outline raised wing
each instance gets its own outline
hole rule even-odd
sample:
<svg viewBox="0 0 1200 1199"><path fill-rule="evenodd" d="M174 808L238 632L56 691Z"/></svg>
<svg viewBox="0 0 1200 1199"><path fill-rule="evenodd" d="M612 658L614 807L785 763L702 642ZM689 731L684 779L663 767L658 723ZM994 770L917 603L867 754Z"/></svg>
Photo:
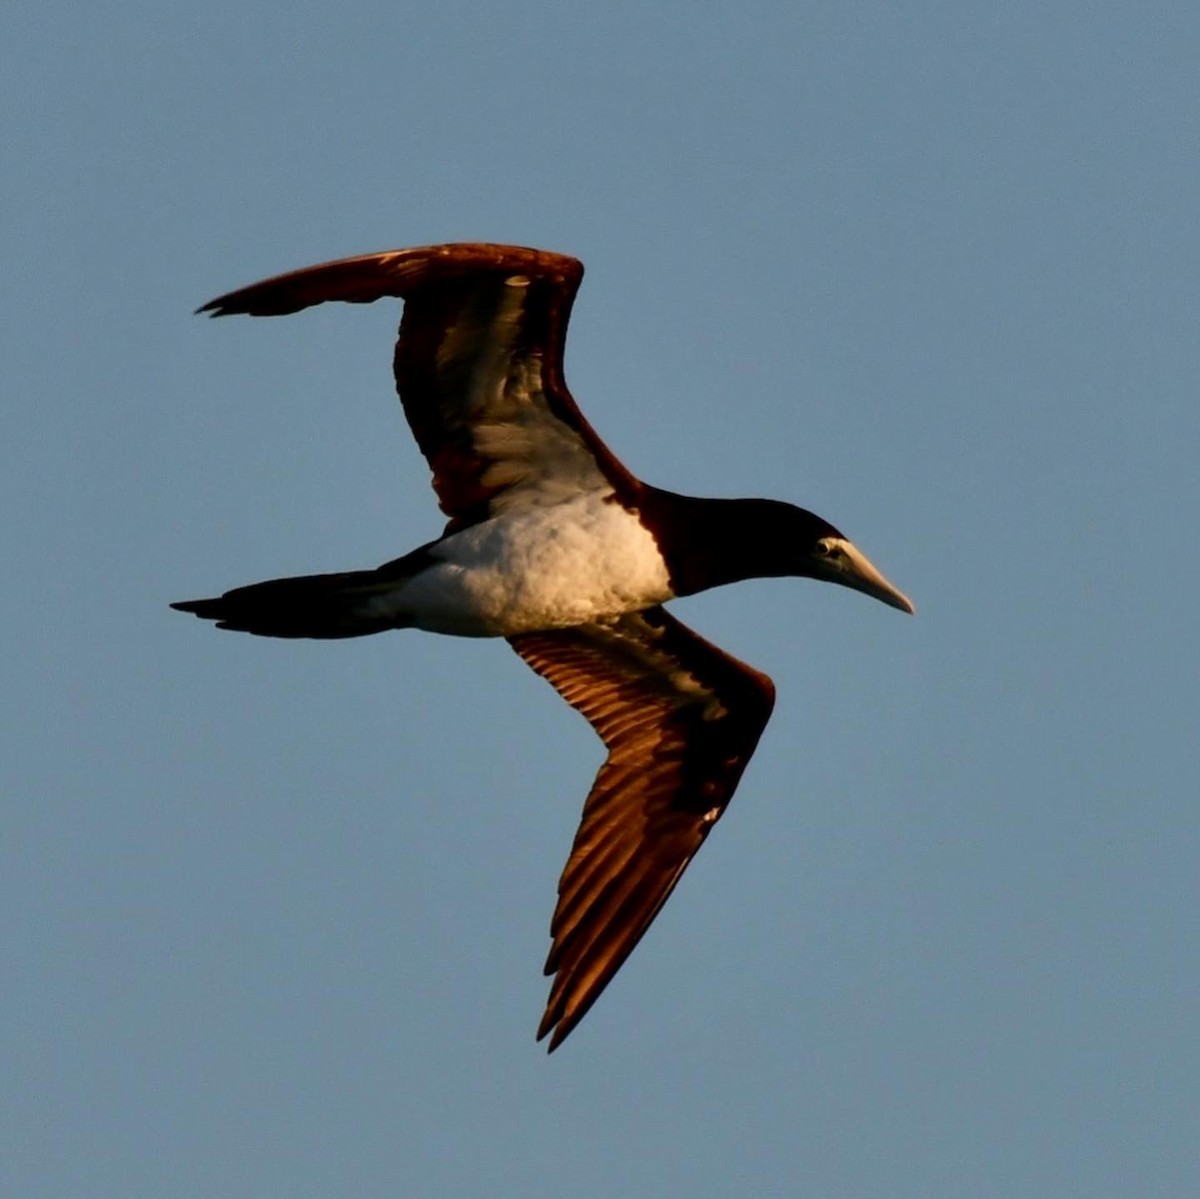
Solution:
<svg viewBox="0 0 1200 1199"><path fill-rule="evenodd" d="M272 278L217 298L198 310L215 316L242 313L258 316L287 314L330 300L364 304L383 297L401 297L406 302L394 359L396 384L412 431L433 472L433 485L453 530L482 520L513 504L539 505L582 490L603 490L632 506L640 486L589 426L568 391L563 376L563 350L571 307L584 270L575 258L526 248L480 243L461 243L370 254L331 262Z"/></svg>
<svg viewBox="0 0 1200 1199"><path fill-rule="evenodd" d="M546 972L555 976L537 1039L552 1033L549 1049L555 1049L583 1017L642 937L729 801L774 707L772 680L716 648L657 607L604 622L508 638L516 652L592 724L609 751L585 804L582 821L560 881Z"/></svg>

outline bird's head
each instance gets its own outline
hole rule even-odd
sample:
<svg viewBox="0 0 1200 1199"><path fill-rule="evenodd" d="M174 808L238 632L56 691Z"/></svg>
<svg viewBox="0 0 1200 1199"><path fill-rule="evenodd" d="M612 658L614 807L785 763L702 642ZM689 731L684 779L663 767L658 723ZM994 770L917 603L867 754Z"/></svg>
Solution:
<svg viewBox="0 0 1200 1199"><path fill-rule="evenodd" d="M846 536L818 515L786 502L762 498L700 499L646 488L642 505L642 517L649 516L654 527L667 527L668 565L676 595L691 595L708 588L751 578L778 577L808 577L852 588L908 613L916 611L911 601L887 580Z"/></svg>
<svg viewBox="0 0 1200 1199"><path fill-rule="evenodd" d="M743 540L743 552L755 562L745 573L812 578L852 588L910 614L916 612L913 603L886 578L841 531L814 513L785 502L770 500L737 501L746 506L747 519L742 526L754 528L758 536Z"/></svg>

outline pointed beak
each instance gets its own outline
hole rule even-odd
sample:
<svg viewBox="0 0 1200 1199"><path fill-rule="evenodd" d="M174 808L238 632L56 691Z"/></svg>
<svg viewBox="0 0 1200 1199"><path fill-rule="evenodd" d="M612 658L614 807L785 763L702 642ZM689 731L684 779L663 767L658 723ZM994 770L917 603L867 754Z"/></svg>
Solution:
<svg viewBox="0 0 1200 1199"><path fill-rule="evenodd" d="M860 591L886 604L911 614L915 614L915 606L902 592L890 583L852 543L844 539L839 539L835 542L836 552L822 560L822 565L828 569L821 574L826 579Z"/></svg>

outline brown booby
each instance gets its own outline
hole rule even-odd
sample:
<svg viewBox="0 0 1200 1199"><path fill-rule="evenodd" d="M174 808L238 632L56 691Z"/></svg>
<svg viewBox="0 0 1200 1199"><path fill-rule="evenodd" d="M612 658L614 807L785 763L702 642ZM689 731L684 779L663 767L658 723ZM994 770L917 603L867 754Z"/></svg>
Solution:
<svg viewBox="0 0 1200 1199"><path fill-rule="evenodd" d="M500 636L590 722L607 747L558 888L546 973L555 977L537 1036L555 1049L583 1017L641 938L729 802L770 715L775 694L771 679L698 636L663 608L672 599L752 577L797 576L844 584L909 613L914 607L837 528L810 512L776 500L695 498L664 491L634 478L585 420L563 381L563 355L568 318L584 269L575 258L521 247L466 243L369 254L302 269L223 295L198 310L212 314L286 315L330 300L364 303L391 296L405 301L393 362L397 390L448 523L440 537L378 568L273 580L172 606L230 629L283 638L344 638L409 627L462 636Z"/></svg>

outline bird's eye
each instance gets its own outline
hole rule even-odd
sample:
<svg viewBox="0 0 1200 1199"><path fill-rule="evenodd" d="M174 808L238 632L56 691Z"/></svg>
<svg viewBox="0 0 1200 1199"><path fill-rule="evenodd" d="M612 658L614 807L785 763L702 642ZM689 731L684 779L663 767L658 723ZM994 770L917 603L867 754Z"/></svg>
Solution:
<svg viewBox="0 0 1200 1199"><path fill-rule="evenodd" d="M816 556L821 557L829 557L833 552L833 546L829 541L823 540L817 543L815 549Z"/></svg>

